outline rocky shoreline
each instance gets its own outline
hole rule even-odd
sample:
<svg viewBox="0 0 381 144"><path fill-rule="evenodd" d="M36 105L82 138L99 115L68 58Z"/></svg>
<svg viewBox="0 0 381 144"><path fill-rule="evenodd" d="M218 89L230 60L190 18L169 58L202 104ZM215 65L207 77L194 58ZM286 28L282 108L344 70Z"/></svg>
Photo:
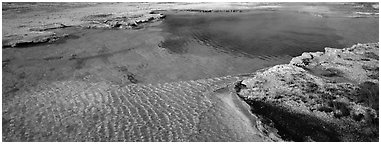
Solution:
<svg viewBox="0 0 381 144"><path fill-rule="evenodd" d="M325 52L303 53L303 55L292 59L290 64L279 65L257 72L252 78L241 81L236 86L237 94L252 106L252 113L263 116L273 127L277 129L284 140L289 141L378 141L379 105L379 98L378 90L379 86L378 75L378 43L370 43L368 44L358 44L348 48L340 49L326 48Z"/></svg>
<svg viewBox="0 0 381 144"><path fill-rule="evenodd" d="M124 101L102 101L103 99L128 98L133 102L135 97L129 95L135 93L142 93L137 97L147 97L143 99L157 98L144 93L160 92L170 100L174 96L181 96L187 99L198 101L192 98L202 96L207 99L209 104L202 103L198 106L206 106L205 111L198 118L196 133L188 139L174 139L173 141L291 141L328 141L332 142L341 141L378 141L379 137L378 82L378 77L367 75L358 70L345 71L338 67L334 71L330 66L349 61L353 67L347 68L361 68L369 72L368 67L374 66L370 73L378 73L378 56L378 43L370 43L366 44L357 44L350 48L338 49L327 48L325 52L307 53L295 58L288 64L278 65L249 74L236 76L230 76L192 81L184 81L156 84L133 84L121 87L104 82L96 84L76 81L63 81L52 84L41 85L28 91L20 92L12 99L2 104L7 109L2 113L5 117L3 141L32 141L129 141L130 137L116 140L111 137L103 137L98 135L99 139L87 139L97 135L76 135L76 131L91 131L95 128L84 123L80 119L90 120L93 115L101 119L105 115L95 112L89 113L87 109L91 106L83 106L95 99L89 95L99 96L100 101L94 100L95 105L108 102L119 102L106 105L116 109L124 106ZM54 120L53 115L57 112L46 110L56 106L59 113L71 116L71 120L63 119ZM24 121L28 131L33 133L29 136L21 128ZM132 141L150 141L146 139L140 139L133 135ZM121 125L116 121L107 121L108 125ZM115 127L116 133L123 133L125 129ZM369 78L357 81L355 76L361 77L365 75ZM133 106L140 107L145 104L134 101ZM318 72L311 70L318 65L322 67ZM67 113L66 109L75 109L75 114ZM75 97L82 97L73 103L69 102ZM239 133L242 137L227 137ZM187 90L192 90L194 95L189 96ZM249 105L240 103L238 97ZM102 111L107 111L108 108L98 108ZM36 133L45 133L47 136L41 136ZM168 123L177 120L167 119ZM104 133L109 134L114 131L110 130ZM51 132L53 128L60 131ZM27 104L26 111L22 109ZM45 108L47 113L41 113ZM43 119L48 119L48 125ZM95 124L99 121L89 121ZM120 120L132 118L124 117ZM36 129L36 125L43 128ZM110 92L112 89L119 92ZM34 116L29 117L30 112ZM77 124L81 126L72 127ZM207 134L213 132L212 136ZM61 137L55 135L66 135ZM76 94L72 95L73 90Z"/></svg>
<svg viewBox="0 0 381 144"><path fill-rule="evenodd" d="M234 93L251 106L251 112L258 117L257 125L253 126L275 141L379 141L379 64L379 43L356 44L349 48L340 49L334 48L325 48L325 52L308 52L292 59L289 64L278 65L257 71L252 74L248 74L247 79L230 84L229 87L234 87ZM44 18L47 14L40 17L26 16L30 19L17 18L20 23L13 27L7 25L4 29L11 32L3 32L3 48L23 47L32 44L47 43L70 37L68 33L62 30L73 27L96 29L133 29L138 28L147 23L159 21L166 16L159 11L169 9L175 4L168 3L160 6L169 6L164 8L157 7L147 4L137 4L137 6L130 6L127 12L124 4L109 11L96 6L83 10L74 11L80 13L85 13L69 20L65 18L54 20L45 18L41 24L31 20L31 24L26 24L26 20ZM171 10L178 11L206 13L233 12L245 12L248 8L243 4L238 6L230 5L214 10L210 10L202 4L189 4L172 8ZM119 71L129 73L125 76L132 83L138 83L132 73L128 71L126 67L121 67ZM46 62L64 58L62 56L51 55L42 59ZM3 57L3 72L11 60ZM65 11L67 17L77 14ZM229 92L223 92L218 95L223 98ZM182 83L173 82L173 87L182 85ZM5 22L12 26L12 18ZM39 94L45 94L45 90L35 92ZM16 84L11 91L18 91ZM20 79L25 78L25 74L19 75ZM72 59L76 59L76 55L71 55ZM228 99L225 103L233 103ZM3 92L3 106L5 96ZM95 11L99 11L90 13L87 11ZM208 123L207 114L205 119ZM107 50L106 44L103 48ZM79 64L84 63L79 60ZM24 103L19 103L22 107ZM82 82L88 84L91 82ZM182 92L178 90L173 92ZM215 92L211 94L219 94Z"/></svg>
<svg viewBox="0 0 381 144"><path fill-rule="evenodd" d="M67 33L61 33L54 31L70 27L76 27L92 29L110 29L114 28L125 29L129 29L138 28L141 24L157 21L164 18L166 16L162 14L157 14L150 12L147 14L135 15L131 16L125 13L113 14L102 14L92 15L86 16L81 19L84 23L77 25L72 25L68 26L62 23L52 23L30 28L28 33L21 35L12 35L3 37L3 48L12 47L16 47L31 44L36 44L40 43L53 42L59 39L64 38L70 35Z"/></svg>
<svg viewBox="0 0 381 144"><path fill-rule="evenodd" d="M221 7L219 12L233 12L240 11L244 5L224 3L216 4L211 3L207 4L189 3L158 3L154 4L148 3L3 3L3 12L5 16L3 18L3 36L2 40L3 48L8 48L12 47L25 46L30 44L34 44L52 42L67 37L71 33L59 32L68 27L73 27L103 29L110 29L114 28L129 29L140 28L144 23L148 23L160 20L166 16L158 12L162 11L194 8L200 7L209 9L217 6ZM253 3L254 7L259 4ZM230 11L229 9L235 9Z"/></svg>
<svg viewBox="0 0 381 144"><path fill-rule="evenodd" d="M3 3L3 11L4 15L3 22L3 36L2 40L3 48L22 46L30 44L52 42L67 37L71 33L59 32L68 27L93 28L104 28L109 29L113 28L130 29L139 28L142 24L157 21L162 19L166 16L161 12L168 11L176 12L217 13L242 13L254 10L268 10L272 11L276 9L294 9L286 3L152 3L64 3L20 3L16 4L12 3ZM358 9L349 17L354 17L358 18L365 17L378 17L378 5L374 4L370 6L366 5L347 3L354 6ZM320 16L329 14L327 11L320 14L313 9L304 9L299 12L309 13ZM47 13L42 10L46 9Z"/></svg>

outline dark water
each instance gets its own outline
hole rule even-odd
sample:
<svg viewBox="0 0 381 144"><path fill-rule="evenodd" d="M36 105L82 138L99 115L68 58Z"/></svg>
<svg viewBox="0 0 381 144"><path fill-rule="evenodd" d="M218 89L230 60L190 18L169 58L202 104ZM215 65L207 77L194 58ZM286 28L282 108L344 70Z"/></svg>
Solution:
<svg viewBox="0 0 381 144"><path fill-rule="evenodd" d="M261 56L296 56L300 55L304 52L320 51L324 51L324 47L331 47L342 48L348 45L352 45L352 43L339 43L343 40L343 36L338 34L332 23L336 25L344 24L344 29L342 26L340 31L345 31L348 29L358 29L353 24L346 27L345 23L354 23L358 26L367 27L367 23L363 23L355 19L347 18L347 21L338 22L334 22L329 18L315 16L308 14L291 11L258 11L256 12L233 14L226 13L220 14L169 14L164 21L164 30L171 33L163 43L162 46L176 53L185 53L189 50L187 46L190 41L196 40L202 45L208 45L220 50L228 51L236 53L240 53L250 57ZM351 33L347 33L347 35L355 34L355 31ZM354 44L360 41L354 42Z"/></svg>
<svg viewBox="0 0 381 144"><path fill-rule="evenodd" d="M49 43L3 50L3 89L10 92L46 81L66 80L68 79L81 80L85 79L92 82L107 81L120 85L124 85L132 83L157 83L174 81L193 80L248 73L252 73L258 70L280 64L289 63L293 56L297 56L309 51L324 51L324 47L334 47L338 48L349 47L357 43L378 42L378 17L362 18L354 18L342 16L338 13L333 16L325 16L321 17L308 13L301 13L294 10L261 11L256 10L243 13L185 13L166 12L167 17L162 22L152 23L139 30L103 30L68 28L63 29L60 33L69 33L70 36L53 43Z"/></svg>

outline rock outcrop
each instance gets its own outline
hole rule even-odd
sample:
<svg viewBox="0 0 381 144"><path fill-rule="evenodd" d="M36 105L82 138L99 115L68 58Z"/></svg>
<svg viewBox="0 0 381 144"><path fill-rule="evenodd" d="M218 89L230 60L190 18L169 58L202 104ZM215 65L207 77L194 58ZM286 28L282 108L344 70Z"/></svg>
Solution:
<svg viewBox="0 0 381 144"><path fill-rule="evenodd" d="M110 29L112 28L129 29L142 27L140 26L145 23L157 21L164 18L165 15L158 13L150 12L146 13L137 15L132 15L127 13L109 14L105 14L89 15L82 18L82 24L78 25L66 25L62 23L51 23L33 27L29 28L29 32L22 35L18 34L19 35L8 35L4 36L2 42L3 48L12 47L26 46L32 44L44 43L49 42L53 42L61 38L64 38L70 35L66 33L58 33L54 31L57 30L69 27L97 28L103 28Z"/></svg>
<svg viewBox="0 0 381 144"><path fill-rule="evenodd" d="M378 43L374 43L370 44L359 44L355 45L350 48L339 49L329 48L325 48L325 52L308 53L304 53L300 56L292 59L290 64L303 68L317 75L323 76L326 78L338 81L350 81L354 83L362 83L368 81L378 83L378 60L379 58Z"/></svg>
<svg viewBox="0 0 381 144"><path fill-rule="evenodd" d="M225 12L232 13L236 13L236 12L238 13L246 11L247 11L249 10L233 9L220 10L206 9L208 10L202 9L178 9L180 10L175 9L174 11L180 11L193 12L208 13L217 13L222 12L227 13Z"/></svg>
<svg viewBox="0 0 381 144"><path fill-rule="evenodd" d="M3 37L3 42L2 40L3 48L12 47L17 47L28 46L31 44L36 44L40 43L53 42L61 38L67 37L69 35L67 34L58 34L54 32L50 31L44 31L43 28L38 28L37 27L38 31L33 31L27 34L21 35L11 35Z"/></svg>
<svg viewBox="0 0 381 144"><path fill-rule="evenodd" d="M91 15L83 17L82 19L85 23L81 25L82 27L91 28L117 28L128 29L136 27L140 24L159 20L165 17L165 15L152 13L151 12L147 14L135 15L130 15L126 13L116 14L105 14Z"/></svg>
<svg viewBox="0 0 381 144"><path fill-rule="evenodd" d="M308 53L304 53L300 56L292 59L290 64L279 65L257 72L252 78L244 80L236 85L237 93L247 102L251 104L253 113L261 115L270 121L279 132L278 134L285 140L298 141L378 141L378 131L379 112L378 108L379 98L378 90L379 86L378 79L378 43L372 43L370 44L357 44L350 48L338 49L326 48L324 52Z"/></svg>

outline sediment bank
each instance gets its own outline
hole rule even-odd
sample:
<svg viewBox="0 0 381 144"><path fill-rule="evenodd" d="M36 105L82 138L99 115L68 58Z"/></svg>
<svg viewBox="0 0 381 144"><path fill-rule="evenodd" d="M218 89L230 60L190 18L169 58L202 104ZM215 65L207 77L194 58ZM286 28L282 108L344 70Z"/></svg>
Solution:
<svg viewBox="0 0 381 144"><path fill-rule="evenodd" d="M252 106L252 112L265 117L274 123L274 127L279 131L279 135L285 140L300 141L378 141L379 105L379 88L378 43L370 43L368 44L358 44L348 48L340 49L326 48L326 52L319 52L303 53L303 55L293 58L290 64L278 65L256 73L252 78L244 80L236 85L237 89L237 94Z"/></svg>

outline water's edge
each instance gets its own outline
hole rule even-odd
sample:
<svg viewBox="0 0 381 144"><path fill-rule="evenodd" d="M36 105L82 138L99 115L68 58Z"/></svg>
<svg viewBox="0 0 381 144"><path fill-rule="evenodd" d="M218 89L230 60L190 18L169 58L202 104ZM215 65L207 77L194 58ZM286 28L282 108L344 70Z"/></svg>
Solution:
<svg viewBox="0 0 381 144"><path fill-rule="evenodd" d="M243 78L242 80L224 83L214 87L210 93L220 106L213 106L210 110L218 114L225 115L217 110L225 109L232 113L233 118L218 120L233 132L237 132L242 141L378 141L378 93L374 89L379 88L378 75L378 43L368 43L364 44L358 44L351 47L342 49L336 48L326 48L324 52L307 52L299 56L293 57L289 64L277 65L263 68L247 74L226 75ZM7 40L3 40L3 48L27 48L36 44L63 42L68 39L76 39L76 37L66 33L64 30L79 26L51 25L46 25L41 28L32 30L42 32L23 37L12 36ZM160 22L166 16L156 11L151 11L146 15L144 15L133 21L119 20L124 15L112 16L112 20L105 22L101 19L107 16L101 15L92 15L91 19L96 19L103 22L84 26L90 28L123 29L127 27L131 29L144 28L145 23ZM198 83L188 88L181 89L182 83L193 84L197 81L208 81L208 78L190 81L166 83L158 83L157 86L163 86L159 90L170 91L179 88L176 92L181 92L186 95L185 90L195 91L192 87L200 88ZM135 89L134 84L121 85L121 87L132 87L131 90L144 93L148 89L152 90L158 87L147 84L140 84L144 90ZM133 83L139 83L135 75L127 70L127 67L117 67L123 72L127 71L126 79ZM222 11L204 10L184 10L188 12L217 12L244 12L247 10L226 10ZM78 58L77 55L72 55L70 60L78 62L78 66L82 67L81 63L93 57ZM29 137L21 133L8 138L3 132L3 140L13 140L22 137ZM34 94L38 96L47 92L43 85ZM205 131L193 137L190 141L195 141L209 132ZM50 56L43 59L46 61L59 60L63 57ZM207 124L211 117L206 116L202 124ZM68 135L66 140L73 140L76 135ZM3 59L3 70L9 61ZM232 120L238 120L242 123L234 125ZM13 117L3 110L3 116ZM80 85L79 88L84 88L87 92L88 87ZM315 97L310 101L305 95ZM44 114L38 114L40 122ZM104 62L109 63L109 59L105 57ZM99 53L103 56L107 57L107 53ZM103 45L102 49L107 50L107 46ZM3 104L9 100L3 98ZM206 130L213 127L204 126ZM5 129L11 134L13 130ZM168 84L171 90L165 89ZM322 100L324 102L318 102L314 99ZM164 49L169 43L164 43ZM11 123L9 118L6 124ZM25 141L34 139L21 139ZM180 102L186 98L180 98ZM69 128L69 134L73 128ZM209 78L214 80L220 78ZM208 102L201 101L207 105ZM356 130L350 129L354 126ZM119 54L125 51L118 51ZM114 96L119 94L109 94ZM46 107L44 104L39 106ZM18 92L16 95L24 92ZM25 109L19 111L25 112ZM111 139L106 141L115 141ZM241 136L251 137L246 138Z"/></svg>

